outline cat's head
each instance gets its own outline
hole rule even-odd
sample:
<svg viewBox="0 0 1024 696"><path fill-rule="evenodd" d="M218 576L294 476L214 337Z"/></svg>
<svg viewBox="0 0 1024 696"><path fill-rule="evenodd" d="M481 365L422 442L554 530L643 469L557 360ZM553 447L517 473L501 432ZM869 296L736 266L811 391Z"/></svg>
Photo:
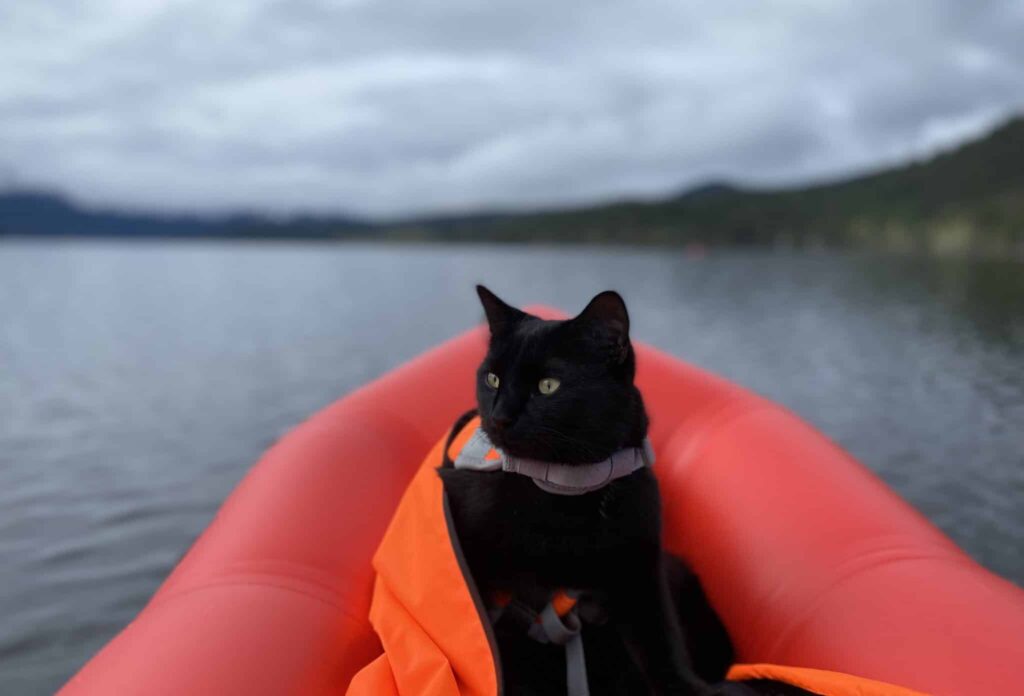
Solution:
<svg viewBox="0 0 1024 696"><path fill-rule="evenodd" d="M620 448L640 445L646 433L647 420L640 396L634 385L635 357L629 337L629 319L625 303L616 291L599 293L577 317L563 321L544 320L510 306L484 287L477 286L491 333L488 353L477 371L477 398L483 429L496 446L514 456L569 463L583 463L603 460Z"/></svg>

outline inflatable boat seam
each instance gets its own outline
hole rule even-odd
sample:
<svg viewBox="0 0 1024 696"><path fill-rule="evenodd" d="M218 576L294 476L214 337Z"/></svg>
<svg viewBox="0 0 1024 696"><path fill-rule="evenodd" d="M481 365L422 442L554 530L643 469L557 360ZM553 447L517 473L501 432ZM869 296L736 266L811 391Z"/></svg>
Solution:
<svg viewBox="0 0 1024 696"><path fill-rule="evenodd" d="M405 431L414 435L417 442L423 442L422 446L426 451L433 443L433 437L426 434L409 420L398 413L379 406L372 406L360 405L354 394L345 398L329 408L332 416L335 410L344 410L346 425L350 425L352 421L358 419L375 426L383 424L398 426L396 429ZM265 454L264 458L287 441L291 435L298 432L305 425L310 425L329 430L336 430L338 426L337 418L316 419L306 424L301 424L284 436Z"/></svg>
<svg viewBox="0 0 1024 696"><path fill-rule="evenodd" d="M252 579L248 580L225 578L178 590L155 599L145 608L144 613L185 596L209 590L221 589L227 587L262 587L285 591L312 599L336 609L342 614L356 623L368 624L367 617L359 615L341 603L345 599L340 593L323 587L317 583L297 579L291 576L277 576L290 580L299 585L305 585L313 590L293 586L287 583Z"/></svg>
<svg viewBox="0 0 1024 696"><path fill-rule="evenodd" d="M378 407L374 408L362 406L352 409L352 413L348 417L354 414L368 414L372 416L369 420L375 423L379 422L378 417L382 416L386 417L388 423L399 425L401 429L412 433L417 436L417 440L421 441L424 453L432 447L435 437L424 433L422 429L413 424L410 420L399 414L388 409Z"/></svg>
<svg viewBox="0 0 1024 696"><path fill-rule="evenodd" d="M690 464L698 458L714 434L746 416L763 411L781 411L781 408L771 403L758 400L746 401L737 401L731 398L721 400L694 414L688 419L680 423L670 434L666 440L666 449L670 448L673 442L679 437L683 442L681 456L676 460L680 464L673 468L678 472L675 477L676 487L680 490L687 490L686 483L693 474L693 468ZM701 418L708 420L704 425L700 425ZM696 420L698 427L693 428Z"/></svg>
<svg viewBox="0 0 1024 696"><path fill-rule="evenodd" d="M417 365L428 362L436 356L442 355L452 347L472 336L477 335L484 337L485 325L477 325L414 357L413 359L387 370L374 380L356 389L338 403L332 405L332 409L347 403L355 404L355 410L382 414L400 420L421 437L426 442L429 449L437 435L412 424L409 420L393 413L389 410L358 405L358 402L374 391L381 390L381 383L398 382L407 374L414 372ZM541 311L560 314L557 310L539 306Z"/></svg>

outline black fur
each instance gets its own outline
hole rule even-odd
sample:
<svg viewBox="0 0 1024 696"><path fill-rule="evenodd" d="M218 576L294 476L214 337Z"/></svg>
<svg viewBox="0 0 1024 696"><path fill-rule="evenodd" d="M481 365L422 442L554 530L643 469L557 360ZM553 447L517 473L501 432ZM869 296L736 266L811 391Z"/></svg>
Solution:
<svg viewBox="0 0 1024 696"><path fill-rule="evenodd" d="M483 473L443 467L440 471L464 555L480 592L486 599L496 590L510 591L518 600L539 610L558 587L584 590L590 599L580 609L589 619L583 631L591 694L712 694L707 682L720 680L732 657L728 638L691 573L662 554L660 501L656 479L646 468L585 496L562 496L543 492L527 477L497 472ZM625 304L616 292L601 292L577 317L566 321L545 321L509 306L481 285L478 290L491 330L490 348L477 373L477 397L482 426L494 444L512 455L575 464L600 461L621 448L641 446L649 425L642 398L634 384L635 358L629 339L629 320ZM507 696L565 693L565 659L562 647L540 644L527 637L519 624L502 619L495 628ZM560 380L559 388L547 397L538 391L539 380L550 377ZM488 385L488 372L500 379L497 390ZM685 637L677 615L681 613L690 632ZM703 658L697 666L690 659L691 653Z"/></svg>

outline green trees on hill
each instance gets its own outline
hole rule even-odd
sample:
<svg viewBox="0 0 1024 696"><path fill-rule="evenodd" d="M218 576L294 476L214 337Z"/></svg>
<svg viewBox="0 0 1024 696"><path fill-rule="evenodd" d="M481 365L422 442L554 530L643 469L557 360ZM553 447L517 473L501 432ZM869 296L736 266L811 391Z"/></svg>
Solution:
<svg viewBox="0 0 1024 696"><path fill-rule="evenodd" d="M480 216L416 221L383 229L387 236L487 241L599 242L649 244L763 245L807 247L846 247L901 251L1012 253L1024 252L1024 118L1017 118L980 140L924 161L841 182L788 190L748 190L722 185L707 186L673 199L650 203L623 203L539 213Z"/></svg>

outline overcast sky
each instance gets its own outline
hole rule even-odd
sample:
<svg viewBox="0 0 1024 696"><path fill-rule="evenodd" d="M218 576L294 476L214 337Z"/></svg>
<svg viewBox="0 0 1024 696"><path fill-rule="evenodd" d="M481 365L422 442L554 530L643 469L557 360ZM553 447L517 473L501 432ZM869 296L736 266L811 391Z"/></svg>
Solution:
<svg viewBox="0 0 1024 696"><path fill-rule="evenodd" d="M978 134L1024 108L1024 3L1019 0L814 0L689 2L685 0L344 1L312 0L32 0L0 3L0 185L56 188L88 203L163 210L348 212L385 217L430 211L530 206L663 194L710 179L774 185L842 175L923 154Z"/></svg>

